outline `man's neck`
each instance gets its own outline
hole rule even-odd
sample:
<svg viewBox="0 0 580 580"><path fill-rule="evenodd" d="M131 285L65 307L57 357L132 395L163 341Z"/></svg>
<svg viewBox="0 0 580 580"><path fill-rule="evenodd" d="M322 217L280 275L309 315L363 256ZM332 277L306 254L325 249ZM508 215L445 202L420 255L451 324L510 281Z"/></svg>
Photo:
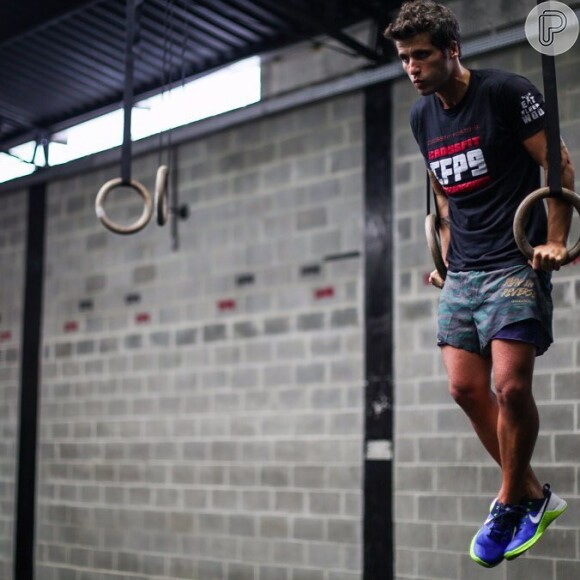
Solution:
<svg viewBox="0 0 580 580"><path fill-rule="evenodd" d="M436 93L444 109L449 109L459 104L464 97L468 89L471 74L469 70L460 64L459 63L457 68L453 73L446 85Z"/></svg>

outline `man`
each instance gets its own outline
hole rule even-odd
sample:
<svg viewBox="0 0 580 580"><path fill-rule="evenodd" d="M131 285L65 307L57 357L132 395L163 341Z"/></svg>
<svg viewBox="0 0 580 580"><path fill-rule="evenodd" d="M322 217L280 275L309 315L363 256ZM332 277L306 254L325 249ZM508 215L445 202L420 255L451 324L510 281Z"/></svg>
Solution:
<svg viewBox="0 0 580 580"><path fill-rule="evenodd" d="M451 395L467 414L479 439L502 470L501 487L485 522L471 542L470 557L487 568L521 555L538 541L547 526L568 507L547 485L541 486L530 464L539 428L538 414L532 392L532 379L535 357L544 353L552 341L551 271L558 270L567 255L566 245L572 210L566 203L550 197L547 217L542 203L535 205L526 232L535 253L529 264L514 242L512 226L515 210L527 194L540 187L540 166L547 170L547 149L544 104L538 90L524 77L497 70L470 70L460 63L460 36L456 16L447 8L431 0L413 0L404 4L396 20L388 26L384 36L393 40L403 67L421 97L411 111L411 128L427 164L436 196L443 256L449 270L445 282L433 271L429 282L442 288L438 316L438 341L448 375ZM566 147L562 144L562 186L574 190L574 172Z"/></svg>

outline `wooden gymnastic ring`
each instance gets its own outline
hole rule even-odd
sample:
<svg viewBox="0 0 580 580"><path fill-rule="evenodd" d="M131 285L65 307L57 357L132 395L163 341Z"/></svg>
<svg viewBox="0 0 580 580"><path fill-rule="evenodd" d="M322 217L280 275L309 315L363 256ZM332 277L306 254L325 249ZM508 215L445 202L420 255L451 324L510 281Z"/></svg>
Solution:
<svg viewBox="0 0 580 580"><path fill-rule="evenodd" d="M528 241L526 235L525 230L530 214L532 207L537 201L550 197L550 191L549 187L543 187L532 192L523 200L516 211L513 224L513 232L516 243L523 254L530 260L533 258L533 248ZM580 196L574 192L563 187L561 198L571 204L580 215ZM576 259L580 254L580 238L576 244L567 250L567 256L562 265L568 264Z"/></svg>
<svg viewBox="0 0 580 580"><path fill-rule="evenodd" d="M433 214L426 215L425 224L425 230L428 247L430 252L436 269L443 280L445 280L447 273L447 268L442 256L440 236L437 224L437 216Z"/></svg>
<svg viewBox="0 0 580 580"><path fill-rule="evenodd" d="M98 218L106 228L115 233L125 235L136 233L145 227L149 222L152 216L153 210L153 201L151 195L145 186L135 180L131 180L129 184L123 184L122 178L115 178L106 182L99 190L95 202L95 210ZM104 206L107 197L111 191L121 185L125 185L135 190L143 199L144 203L143 212L139 219L132 224L128 225L121 225L111 220L107 215Z"/></svg>
<svg viewBox="0 0 580 580"><path fill-rule="evenodd" d="M161 226L165 225L167 221L169 212L168 195L168 169L167 165L162 165L157 169L154 198L155 200L156 220L158 225Z"/></svg>

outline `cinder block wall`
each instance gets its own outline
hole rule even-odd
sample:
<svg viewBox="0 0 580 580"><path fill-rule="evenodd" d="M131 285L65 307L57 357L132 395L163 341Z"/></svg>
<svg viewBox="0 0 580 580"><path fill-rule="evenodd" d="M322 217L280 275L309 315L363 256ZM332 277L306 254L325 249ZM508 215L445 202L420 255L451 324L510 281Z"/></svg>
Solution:
<svg viewBox="0 0 580 580"><path fill-rule="evenodd" d="M172 252L169 230L152 225L134 237L117 237L95 221L92 204L97 187L119 171L116 166L50 184L45 300L37 554L37 580L148 580L153 579L360 580L363 359L361 259L327 260L332 254L362 250L362 97L348 96L234 128L179 147L181 199L193 209L190 220L180 223L180 250ZM437 291L424 285L424 275L432 268L423 235L424 169L407 125L408 109L417 96L407 80L394 82L395 219L396 455L395 459L397 579L569 579L580 576L577 518L580 502L578 455L580 331L578 267L570 266L555 276L557 344L538 363L535 388L543 426L536 452L538 471L568 499L571 508L530 555L491 571L478 568L467 556L467 545L498 486L498 471L481 449L463 415L448 398L445 376L434 341ZM26 201L25 191L3 196L0 238L0 385L3 431L0 519L0 578L12 579L12 546L20 332ZM558 58L563 133L579 171L577 50ZM470 31L494 30L504 18L519 19L525 3L467 3L450 2ZM539 56L523 46L468 63L518 69L540 84ZM152 154L133 163L134 175L151 187L159 156ZM136 216L134 199L108 204L114 215ZM270 71L272 94L297 84Z"/></svg>
<svg viewBox="0 0 580 580"><path fill-rule="evenodd" d="M15 498L15 474L17 449L19 400L22 309L24 298L24 272L27 226L27 196L25 191L17 191L2 198L2 211L0 217L0 420L1 443L0 448L0 578L10 578L13 545Z"/></svg>
<svg viewBox="0 0 580 580"><path fill-rule="evenodd" d="M363 420L362 293L360 257L333 259L338 254L362 250L362 97L353 94L240 126L179 147L179 185L181 200L191 208L191 218L179 224L180 250L171 251L170 228L152 224L140 234L123 237L106 231L95 218L93 203L98 186L119 172L117 166L50 184L41 412L37 562L37 580L223 579L240 580L355 580L360 577ZM152 187L158 153L134 161L133 176ZM116 202L114 193L107 210L125 219L140 207L137 196Z"/></svg>
<svg viewBox="0 0 580 580"><path fill-rule="evenodd" d="M569 265L554 276L555 342L548 353L537 360L534 385L541 423L534 463L539 476L567 499L570 508L528 555L490 571L473 564L468 555L469 540L481 524L500 483L499 471L476 438L466 418L448 395L446 377L435 341L438 290L424 284L425 275L433 269L424 235L425 197L425 168L408 126L409 107L418 98L408 80L403 78L394 85L394 134L396 181L395 194L396 236L396 329L396 440L395 449L397 577L413 579L527 579L543 578L557 580L580 577L578 514L580 507L579 455L580 443L580 266ZM578 172L580 168L580 120L578 104L580 93L580 48L577 43L573 50L557 58L562 136L567 143ZM526 45L466 62L469 66L503 68L524 74L542 88L540 56ZM578 230L575 226L570 239L578 240Z"/></svg>

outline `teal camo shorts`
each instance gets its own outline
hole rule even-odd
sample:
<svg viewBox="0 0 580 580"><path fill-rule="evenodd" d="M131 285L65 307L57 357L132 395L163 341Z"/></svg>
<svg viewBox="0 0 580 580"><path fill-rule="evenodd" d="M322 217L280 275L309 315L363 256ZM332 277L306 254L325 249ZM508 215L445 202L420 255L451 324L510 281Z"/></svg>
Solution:
<svg viewBox="0 0 580 580"><path fill-rule="evenodd" d="M495 338L511 338L535 344L537 355L543 354L553 341L552 322L551 274L543 271L536 271L528 265L519 265L490 272L478 271L448 272L440 297L438 313L438 328L437 341L439 346L449 345L489 357L491 340Z"/></svg>

